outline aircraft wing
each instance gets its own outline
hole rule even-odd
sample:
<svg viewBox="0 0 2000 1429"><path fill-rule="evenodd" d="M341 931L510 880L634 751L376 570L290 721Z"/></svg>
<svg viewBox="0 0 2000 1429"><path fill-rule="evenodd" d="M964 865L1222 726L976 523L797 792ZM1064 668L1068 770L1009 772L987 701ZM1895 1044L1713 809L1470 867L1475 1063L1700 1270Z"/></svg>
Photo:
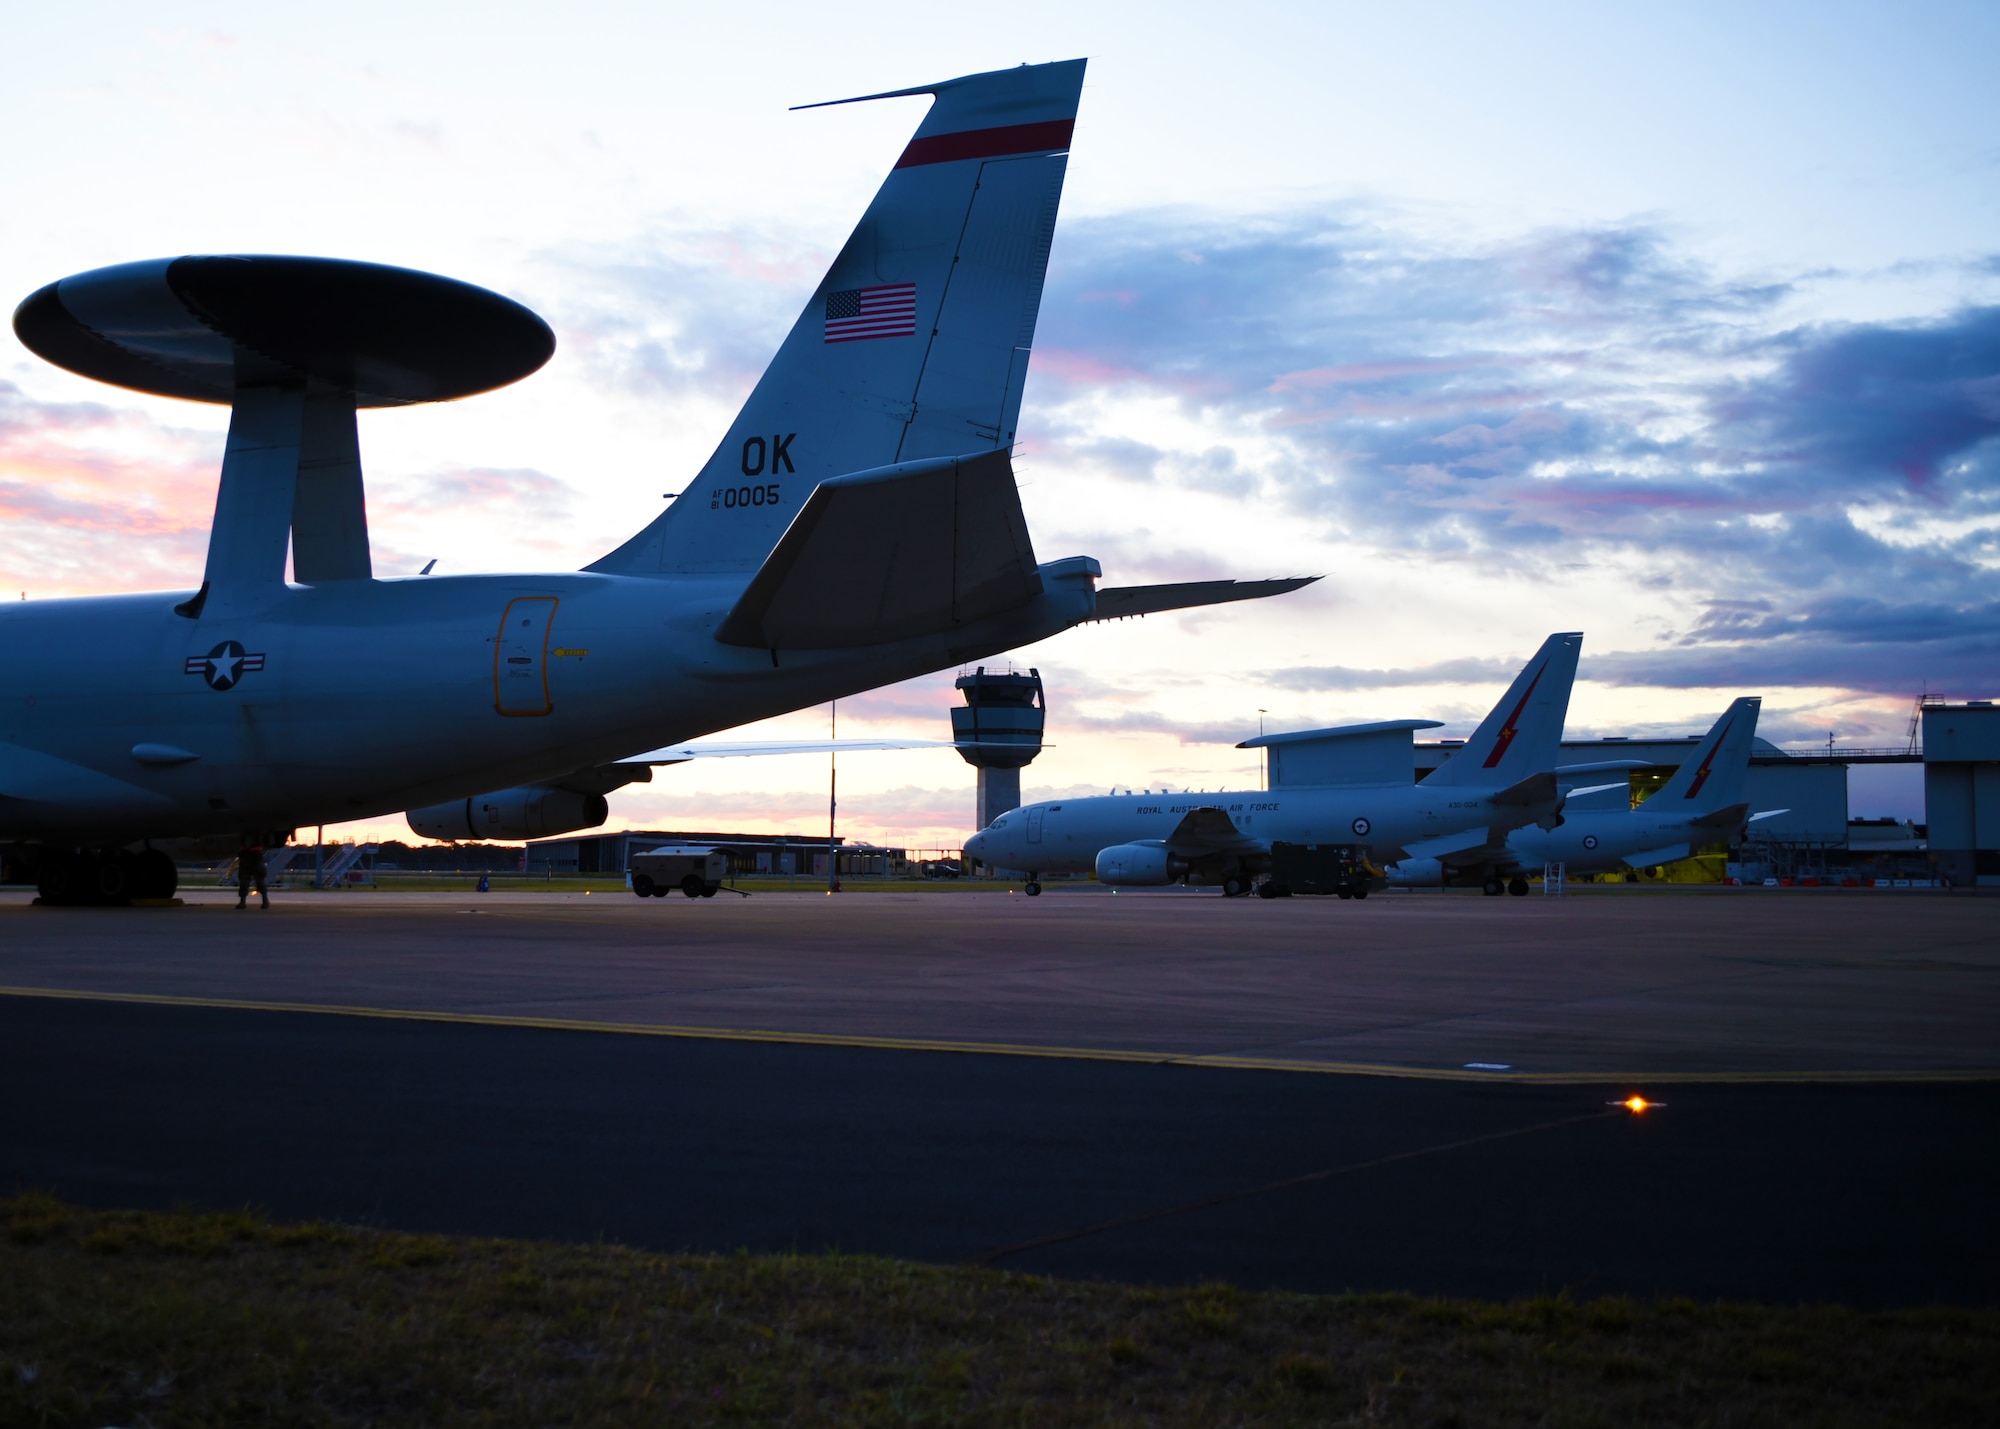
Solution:
<svg viewBox="0 0 2000 1429"><path fill-rule="evenodd" d="M1443 860L1488 847L1492 841L1489 829L1485 827L1476 827L1404 845L1403 856L1411 858L1432 858Z"/></svg>
<svg viewBox="0 0 2000 1429"><path fill-rule="evenodd" d="M1684 842L1664 847L1625 855L1622 860L1627 866L1637 869L1679 861L1690 857L1690 845Z"/></svg>
<svg viewBox="0 0 2000 1429"><path fill-rule="evenodd" d="M1191 810L1163 842L1170 851L1182 857L1193 858L1220 853L1261 853L1266 850L1263 844L1238 830L1225 810L1215 807L1204 807Z"/></svg>
<svg viewBox="0 0 2000 1429"><path fill-rule="evenodd" d="M584 793L606 794L627 784L651 782L651 769L701 759L815 753L833 753L930 748L981 748L983 744L945 740L899 739L853 739L847 740L757 741L694 743L663 747L603 765L590 766L549 782L552 786ZM1017 750L1019 745L992 745Z"/></svg>
<svg viewBox="0 0 2000 1429"><path fill-rule="evenodd" d="M929 748L984 747L947 740L899 739L851 739L846 740L761 741L694 743L663 747L616 761L619 766L664 766L706 758L747 757L827 752L832 753Z"/></svg>
<svg viewBox="0 0 2000 1429"><path fill-rule="evenodd" d="M1097 590L1095 612L1082 623L1128 618L1181 609L1268 597L1297 590L1322 578L1315 576L1246 581L1230 579L1124 587L1110 587Z"/></svg>

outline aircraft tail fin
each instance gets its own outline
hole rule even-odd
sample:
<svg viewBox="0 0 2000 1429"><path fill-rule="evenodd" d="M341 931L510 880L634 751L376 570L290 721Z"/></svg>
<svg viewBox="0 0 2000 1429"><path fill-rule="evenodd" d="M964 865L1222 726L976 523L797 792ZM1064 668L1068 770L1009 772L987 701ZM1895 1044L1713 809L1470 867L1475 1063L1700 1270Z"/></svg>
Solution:
<svg viewBox="0 0 2000 1429"><path fill-rule="evenodd" d="M1744 801L1750 751L1761 706L1761 697L1742 697L1733 702L1670 779L1645 804L1673 813L1682 810L1697 814L1723 810Z"/></svg>
<svg viewBox="0 0 2000 1429"><path fill-rule="evenodd" d="M895 93L934 95L934 103L715 452L697 477L655 522L588 569L623 574L756 570L822 480L932 457L962 456L1011 449L1085 67L1076 60L973 75Z"/></svg>
<svg viewBox="0 0 2000 1429"><path fill-rule="evenodd" d="M1467 786L1505 789L1536 773L1552 772L1558 761L1561 735L1580 654L1581 633L1551 634L1464 746L1422 782L1432 786Z"/></svg>

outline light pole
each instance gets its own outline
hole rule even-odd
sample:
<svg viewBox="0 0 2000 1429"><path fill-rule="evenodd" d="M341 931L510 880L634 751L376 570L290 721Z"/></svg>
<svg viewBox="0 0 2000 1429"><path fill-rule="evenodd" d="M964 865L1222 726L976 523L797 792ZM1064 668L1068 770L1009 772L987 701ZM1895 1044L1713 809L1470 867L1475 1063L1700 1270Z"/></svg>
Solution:
<svg viewBox="0 0 2000 1429"><path fill-rule="evenodd" d="M829 794L828 895L836 893L841 890L837 872L837 845L836 834L837 812L837 749L829 748ZM830 744L837 742L837 700L830 702Z"/></svg>

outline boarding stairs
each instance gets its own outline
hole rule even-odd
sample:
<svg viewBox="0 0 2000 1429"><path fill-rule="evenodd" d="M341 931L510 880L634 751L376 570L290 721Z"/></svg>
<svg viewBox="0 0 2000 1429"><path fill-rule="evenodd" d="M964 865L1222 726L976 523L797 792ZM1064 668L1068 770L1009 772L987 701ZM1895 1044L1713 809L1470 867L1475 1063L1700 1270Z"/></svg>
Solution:
<svg viewBox="0 0 2000 1429"><path fill-rule="evenodd" d="M267 883L275 883L282 871L304 850L295 844L265 850L265 871ZM233 858L226 866L216 886L235 886L239 878L240 858Z"/></svg>
<svg viewBox="0 0 2000 1429"><path fill-rule="evenodd" d="M337 886L356 865L365 857L376 852L377 846L373 844L357 844L335 846L330 857L325 860L320 871L320 887Z"/></svg>

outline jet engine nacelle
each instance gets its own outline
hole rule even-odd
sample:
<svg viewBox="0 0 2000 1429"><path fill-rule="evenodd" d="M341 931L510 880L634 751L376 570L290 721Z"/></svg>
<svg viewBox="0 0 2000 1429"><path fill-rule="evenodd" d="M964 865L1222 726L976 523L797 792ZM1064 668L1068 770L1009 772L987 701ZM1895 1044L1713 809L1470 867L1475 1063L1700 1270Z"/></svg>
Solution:
<svg viewBox="0 0 2000 1429"><path fill-rule="evenodd" d="M1174 881L1187 873L1188 866L1185 860L1173 856L1166 848L1155 845L1133 843L1107 847L1096 854L1095 875L1104 884L1133 886L1163 885Z"/></svg>
<svg viewBox="0 0 2000 1429"><path fill-rule="evenodd" d="M547 837L602 824L608 817L608 803L602 795L544 786L523 786L409 811L406 818L413 831L423 837L441 840L515 840Z"/></svg>
<svg viewBox="0 0 2000 1429"><path fill-rule="evenodd" d="M1387 882L1391 887L1438 887L1444 884L1444 867L1440 860L1433 858L1406 858L1390 866L1385 870Z"/></svg>

